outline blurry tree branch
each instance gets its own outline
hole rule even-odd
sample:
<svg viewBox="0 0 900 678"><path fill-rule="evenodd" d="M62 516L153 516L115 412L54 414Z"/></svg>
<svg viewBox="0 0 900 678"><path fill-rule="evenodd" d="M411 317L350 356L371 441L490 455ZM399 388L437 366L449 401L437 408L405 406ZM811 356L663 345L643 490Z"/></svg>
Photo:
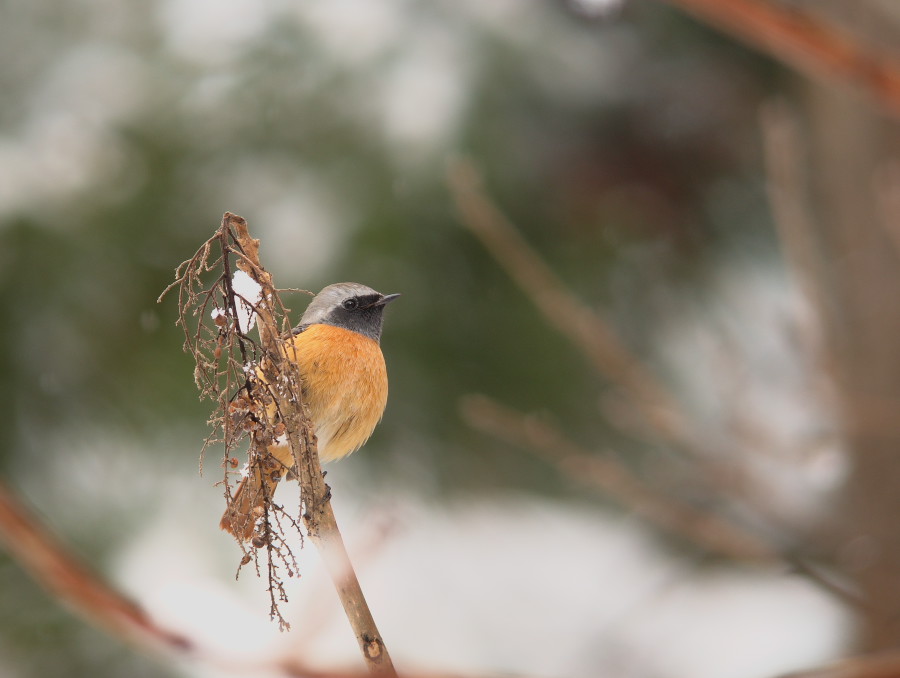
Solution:
<svg viewBox="0 0 900 678"><path fill-rule="evenodd" d="M593 454L581 448L548 423L512 410L482 395L472 395L461 401L461 411L466 421L475 428L507 442L523 447L554 466L559 472L574 482L595 487L627 509L634 511L659 528L685 539L711 553L740 561L770 562L779 560L779 554L763 540L713 513L696 508L684 502L664 495L648 485L628 468L611 457Z"/></svg>
<svg viewBox="0 0 900 678"><path fill-rule="evenodd" d="M822 667L796 672L781 677L784 678L895 678L900 675L900 652L890 651L868 655L863 655L842 660Z"/></svg>
<svg viewBox="0 0 900 678"><path fill-rule="evenodd" d="M23 505L8 488L0 484L0 537L10 553L30 576L62 603L89 622L113 636L143 650L164 651L174 654L188 654L195 648L194 643L183 636L160 627L139 607L96 576L74 555L55 539L33 516L33 511Z"/></svg>
<svg viewBox="0 0 900 678"><path fill-rule="evenodd" d="M163 663L188 662L203 666L219 675L268 675L280 678L361 678L372 674L362 671L317 669L294 657L288 658L270 654L248 659L230 657L206 647L187 635L165 628L152 619L143 609L90 570L34 517L34 512L20 501L11 490L0 483L0 541L28 575L77 616L113 637ZM431 673L424 670L406 674L410 678L464 678L456 674Z"/></svg>
<svg viewBox="0 0 900 678"><path fill-rule="evenodd" d="M477 172L467 160L456 160L449 169L449 181L465 225L478 237L554 328L569 338L601 374L619 385L628 397L626 402L646 424L639 432L653 440L665 442L687 454L709 497L735 499L744 504L744 509L770 528L782 527L765 502L743 482L741 471L724 465L714 443L704 439L694 431L695 425L681 411L675 398L618 339L610 322L601 314L580 303L484 193ZM581 450L552 428L481 397L463 403L463 413L471 424L495 436L531 449L556 464L565 475L591 484L667 531L683 536L708 551L745 561L766 562L782 561L842 601L858 609L866 602L807 562L804 555L786 551L733 522L658 493L623 466Z"/></svg>
<svg viewBox="0 0 900 678"><path fill-rule="evenodd" d="M569 339L588 360L597 372L617 385L625 395L624 404L639 416L642 425L631 427L637 434L651 442L665 443L685 454L694 463L696 475L705 479L708 485L728 494L729 499L745 503L748 510L775 522L762 498L756 497L733 458L724 461L716 442L697 434L695 425L685 414L674 396L619 339L611 322L601 313L581 303L531 247L513 225L484 192L478 172L467 159L457 159L449 166L448 179L464 225L478 238L537 308L552 327Z"/></svg>
<svg viewBox="0 0 900 678"><path fill-rule="evenodd" d="M834 308L836 303L828 293L825 284L833 275L829 270L828 257L822 250L814 210L809 198L809 178L805 170L807 160L804 153L799 119L785 100L778 99L762 106L760 120L769 201L783 256L806 298L815 312L817 322L826 326L818 327L832 343L839 341L841 320L835 317ZM855 399L861 406L850 411L844 408L842 425L845 430L894 437L900 436L897 426L897 413L900 402L882 397L875 398L858 392L840 370L840 361L835 359L836 347L827 344L819 347L824 372L843 397ZM900 262L900 174L895 166L887 166L877 173L874 187L880 222Z"/></svg>
<svg viewBox="0 0 900 678"><path fill-rule="evenodd" d="M869 603L855 634L856 647L870 651L896 649L900 638L900 543L894 518L898 511L897 412L900 365L896 343L900 325L898 262L890 193L891 169L898 127L832 87L809 86L801 117L782 106L767 107L762 118L770 196L788 262L815 287L809 297L819 318L827 353L836 417L848 462L847 475L816 528L819 546L850 575ZM847 547L857 539L866 539L871 553L864 563L847 556ZM784 197L797 208L784 210Z"/></svg>
<svg viewBox="0 0 900 678"><path fill-rule="evenodd" d="M899 260L900 258L900 163L893 161L878 170L875 179L875 189L881 226L887 234Z"/></svg>
<svg viewBox="0 0 900 678"><path fill-rule="evenodd" d="M516 229L484 193L478 173L469 161L457 158L450 166L448 178L465 226L476 235L553 327L571 341L587 358L598 372L618 386L628 395L630 404L639 411L643 420L664 440L682 440L688 433L674 398L646 371L640 360L623 345L609 321L576 299L552 270L523 239Z"/></svg>
<svg viewBox="0 0 900 678"><path fill-rule="evenodd" d="M626 509L633 511L661 530L686 540L712 554L745 563L768 564L784 564L854 610L865 609L866 603L860 594L799 555L783 550L742 526L722 516L667 495L647 483L625 465L608 456L593 454L571 441L558 429L534 416L525 415L504 406L483 395L471 395L460 402L461 414L470 426L508 443L520 446L553 465L560 473L574 483L591 486Z"/></svg>
<svg viewBox="0 0 900 678"><path fill-rule="evenodd" d="M671 4L702 21L765 53L807 76L827 83L836 82L862 89L887 112L896 117L900 115L900 63L891 55L877 53L863 37L852 35L831 24L796 7L765 0L666 0Z"/></svg>
<svg viewBox="0 0 900 678"><path fill-rule="evenodd" d="M827 307L825 300L821 297L821 289L815 282L823 276L822 266L823 260L814 236L815 226L812 210L806 200L807 188L797 121L791 114L785 101L777 100L767 104L761 109L760 120L769 200L783 253L807 298L817 310Z"/></svg>

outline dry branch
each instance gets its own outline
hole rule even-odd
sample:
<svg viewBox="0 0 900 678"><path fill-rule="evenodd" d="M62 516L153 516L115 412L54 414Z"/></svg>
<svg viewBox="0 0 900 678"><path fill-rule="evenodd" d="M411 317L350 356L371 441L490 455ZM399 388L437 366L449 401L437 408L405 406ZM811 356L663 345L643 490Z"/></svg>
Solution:
<svg viewBox="0 0 900 678"><path fill-rule="evenodd" d="M827 83L836 82L862 89L887 112L894 116L900 116L900 63L891 55L877 53L863 39L853 36L826 22L796 8L779 5L768 0L667 0L673 5L700 20L771 56L808 77Z"/></svg>
<svg viewBox="0 0 900 678"><path fill-rule="evenodd" d="M203 243L194 255L176 269L176 279L161 296L177 286L179 300L178 323L185 332L185 349L195 360L195 381L202 396L217 403L209 421L213 429L204 446L223 443L224 492L229 508L234 504L230 478L239 462L231 453L245 439L250 439L249 458L245 473L255 479L281 470L281 463L269 450L269 445L277 435L281 435L285 425L271 408L279 382L264 382L263 371L265 349L248 335L251 315L267 311L258 307L257 298L249 299L235 290L234 260L248 266L244 249L238 242L230 221L223 219L222 225L210 239ZM281 525L282 519L296 528L296 521L274 502L263 484L262 515L245 519L242 524L232 523L235 528L248 528L252 533L252 549L239 540L243 555L241 566L252 561L260 573L259 552L263 549L270 599L270 615L284 629L290 628L280 612L279 603L287 600L281 572L291 576L297 573L296 562ZM286 318L286 312L276 295L270 301L278 306L280 316ZM245 243L252 254L254 243Z"/></svg>
<svg viewBox="0 0 900 678"><path fill-rule="evenodd" d="M262 297L257 310L262 345L268 357L267 366L269 383L284 383L284 388L271 389L286 429L286 434L295 462L294 470L299 480L304 509L302 517L309 537L318 548L334 585L369 669L381 675L396 675L390 656L369 609L348 554L330 503L330 489L324 480L312 424L302 402L301 378L296 362L290 358L290 344L283 340L277 317L276 293L271 277L261 264L258 254L259 241L250 238L245 220L227 212L223 222L236 231L238 244L247 258L238 260L238 266L256 280L262 287Z"/></svg>
<svg viewBox="0 0 900 678"><path fill-rule="evenodd" d="M320 552L370 671L379 675L396 676L391 659L367 605L338 528L330 502L330 491L321 468L313 427L304 404L299 369L291 354L294 349L287 314L271 277L259 259L259 241L250 237L245 219L227 212L218 231L176 273L180 307L179 322L185 331L187 350L195 356L197 381L202 393L216 401L217 409L210 420L215 430L209 442L224 442L225 494L230 505L225 524L237 535L252 537L249 548L238 538L244 555L241 565L254 561L259 573L258 552L265 551L272 618L287 626L278 608L286 598L280 571L294 576L297 564L282 532L282 519L297 529L299 523L272 501L270 480L278 481L288 469L299 479L303 527ZM257 480L260 504L238 521L228 478L238 461L230 453L239 441L249 437L250 447L246 476ZM259 287L258 299L248 299L235 292L231 261ZM247 336L239 307L242 302L251 308L261 336L258 344ZM272 454L275 441L283 436L290 448L293 464ZM200 278L204 273L221 271L211 286L204 286ZM222 255L210 263L211 252L216 244Z"/></svg>

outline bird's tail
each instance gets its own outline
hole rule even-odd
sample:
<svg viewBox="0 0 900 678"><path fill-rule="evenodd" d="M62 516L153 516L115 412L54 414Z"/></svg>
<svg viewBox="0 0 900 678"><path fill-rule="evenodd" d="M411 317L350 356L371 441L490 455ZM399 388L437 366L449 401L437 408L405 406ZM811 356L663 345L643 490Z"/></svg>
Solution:
<svg viewBox="0 0 900 678"><path fill-rule="evenodd" d="M277 485L294 463L289 446L283 445L268 447L269 454L267 458L260 461L238 485L220 522L220 528L242 541L251 540L258 519L264 515L264 504L271 500Z"/></svg>

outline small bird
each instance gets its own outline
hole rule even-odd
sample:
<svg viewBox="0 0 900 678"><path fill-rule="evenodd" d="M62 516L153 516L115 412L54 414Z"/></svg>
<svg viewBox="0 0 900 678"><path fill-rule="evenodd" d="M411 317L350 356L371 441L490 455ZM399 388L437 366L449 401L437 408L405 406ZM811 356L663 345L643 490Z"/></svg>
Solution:
<svg viewBox="0 0 900 678"><path fill-rule="evenodd" d="M346 457L365 443L382 417L387 402L388 384L385 362L380 346L384 307L401 295L395 294L384 295L362 284L345 282L327 286L313 298L293 332L293 351L288 347L287 355L296 359L301 377L304 401L308 406L317 441L320 460L326 462ZM279 481L293 465L293 457L287 442L270 446L268 450L281 466L281 474L252 472L241 481L220 523L221 528L243 541L252 538L257 516L267 497L271 497Z"/></svg>

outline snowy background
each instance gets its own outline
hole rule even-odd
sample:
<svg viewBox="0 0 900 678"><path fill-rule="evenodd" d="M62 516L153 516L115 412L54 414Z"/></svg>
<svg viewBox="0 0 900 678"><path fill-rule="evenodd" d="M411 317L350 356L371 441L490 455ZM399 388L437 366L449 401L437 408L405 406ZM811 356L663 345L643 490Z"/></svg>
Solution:
<svg viewBox="0 0 900 678"><path fill-rule="evenodd" d="M388 312L383 345L392 382L384 423L363 451L328 469L336 510L374 614L398 667L479 675L755 678L800 669L841 656L853 645L854 618L836 598L785 564L753 565L715 557L660 530L602 494L570 483L552 466L469 427L458 415L460 398L477 392L549 419L591 452L614 455L639 474L717 512L693 486L689 463L618 426L604 405L615 391L552 329L460 222L444 178L448 159L464 152L482 169L491 195L575 294L614 322L624 342L668 388L785 532L815 536L851 469L822 352L822 324L781 254L765 193L757 107L792 84L785 70L662 5L634 1L443 0L163 0L134 4L103 0L73 3L10 1L0 7L0 302L3 312L0 459L5 479L65 541L163 623L217 650L224 665L161 666L76 621L0 553L0 676L206 676L255 675L258 659L297 656L326 669L357 666L357 649L312 547L301 552L302 578L289 584L288 635L268 620L265 585L247 570L234 582L240 550L217 526L223 505L215 450L196 473L208 409L197 401L172 299L155 304L176 266L210 235L226 209L246 217L279 286L317 289L337 280L355 280L404 297ZM298 318L307 297L288 300Z"/></svg>

